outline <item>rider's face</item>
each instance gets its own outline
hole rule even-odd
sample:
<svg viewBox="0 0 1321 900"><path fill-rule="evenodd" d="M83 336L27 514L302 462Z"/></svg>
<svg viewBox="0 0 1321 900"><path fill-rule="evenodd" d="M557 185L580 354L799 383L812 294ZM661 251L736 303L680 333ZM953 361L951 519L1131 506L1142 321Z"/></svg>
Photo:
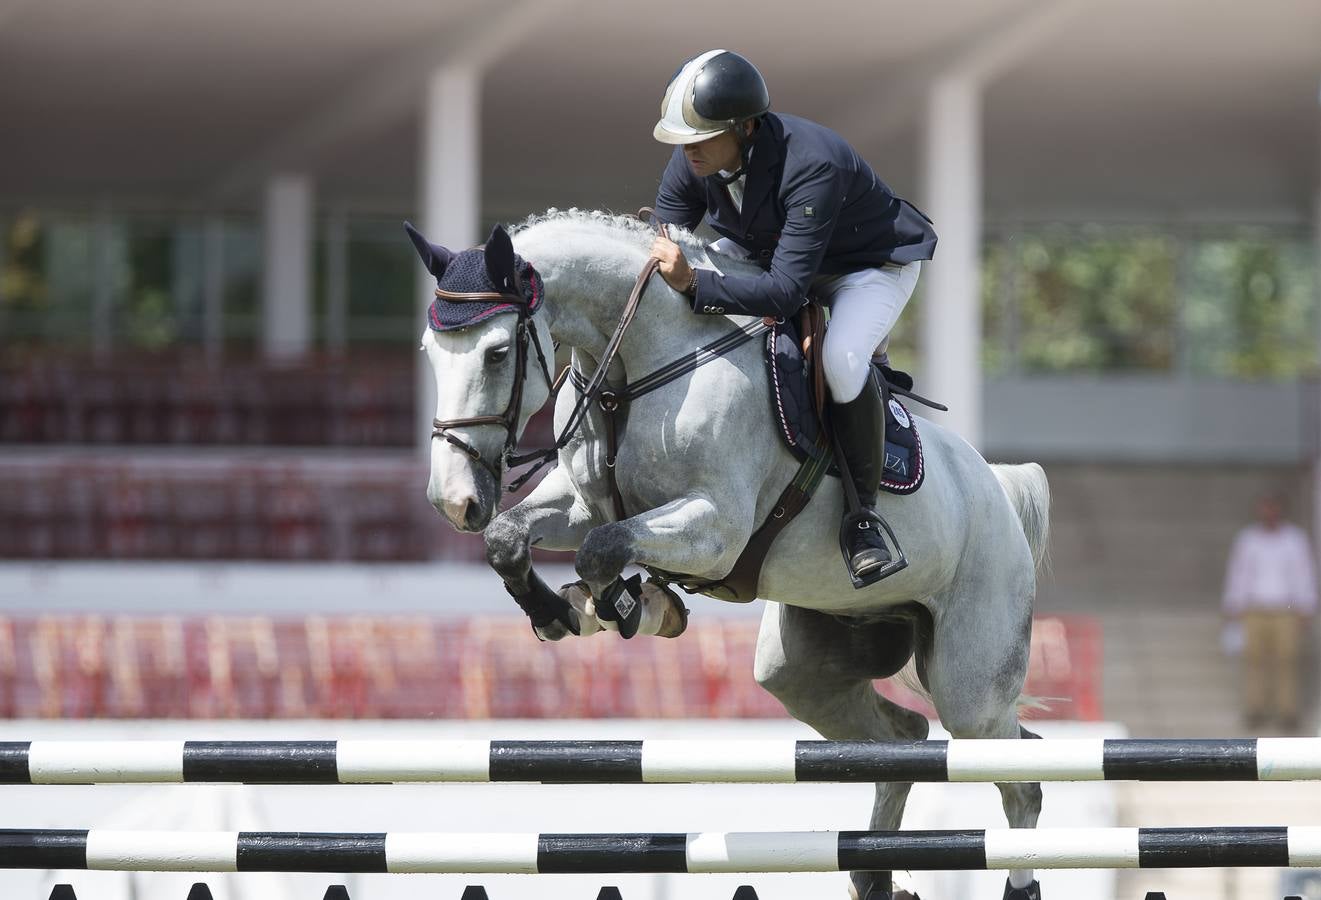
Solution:
<svg viewBox="0 0 1321 900"><path fill-rule="evenodd" d="M737 139L732 132L725 132L710 139L684 146L685 156L694 174L700 177L710 176L722 170L735 172L740 166L740 153Z"/></svg>

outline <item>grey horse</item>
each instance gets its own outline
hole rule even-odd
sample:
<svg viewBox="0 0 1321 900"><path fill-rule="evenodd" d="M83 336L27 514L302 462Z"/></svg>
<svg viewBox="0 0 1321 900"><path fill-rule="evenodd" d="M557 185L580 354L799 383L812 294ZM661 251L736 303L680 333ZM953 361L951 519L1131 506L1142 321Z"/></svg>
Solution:
<svg viewBox="0 0 1321 900"><path fill-rule="evenodd" d="M761 572L757 596L766 599L755 659L755 678L795 716L828 739L914 741L928 736L927 719L880 696L872 680L895 675L911 658L943 724L954 737L1015 739L1032 736L1017 720L1028 659L1036 575L1047 545L1049 491L1040 465L989 466L972 446L934 422L918 419L927 473L922 488L908 497L881 496L880 511L903 539L910 567L870 587L855 591L840 558L836 535L844 504L836 480L827 478L804 511L777 538ZM494 421L449 430L458 440L433 440L428 498L457 530L484 533L489 562L516 597L532 584L531 547L575 552L580 583L559 590L577 612L581 636L617 626L597 617L593 602L632 565L714 579L725 575L798 467L771 420L762 341L751 341L630 404L614 470L629 517L617 522L607 487L605 421L595 407L558 455L558 463L523 501L497 514L505 433ZM542 346L568 345L578 371L592 373L617 323L624 298L647 257L652 233L638 220L599 213L553 210L514 229L512 246L544 279L544 301L526 322ZM422 347L435 371L438 420L493 416L517 396L517 430L548 400L550 389L536 370L514 396L516 316L493 315L466 329L423 333ZM686 299L653 277L609 373L609 384L621 386L753 320L691 314ZM686 610L669 589L649 583L643 587L641 634L675 636L686 624ZM1035 828L1042 802L1039 784L998 784L1010 827ZM911 784L876 784L871 829L898 830ZM692 264L735 273L753 264L711 253L694 236L676 237ZM854 872L851 889L860 897L890 897L890 873ZM1036 898L1039 889L1029 872L1011 872L1015 897ZM578 398L571 388L558 394L555 427L561 428ZM543 639L558 640L569 632L554 621L536 630Z"/></svg>

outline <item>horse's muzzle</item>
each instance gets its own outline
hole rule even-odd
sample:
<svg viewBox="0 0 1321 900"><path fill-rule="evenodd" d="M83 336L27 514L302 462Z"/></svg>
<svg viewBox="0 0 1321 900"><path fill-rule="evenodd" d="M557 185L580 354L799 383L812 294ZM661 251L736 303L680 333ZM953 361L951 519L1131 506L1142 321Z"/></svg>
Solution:
<svg viewBox="0 0 1321 900"><path fill-rule="evenodd" d="M480 468L475 468L470 471L470 476L447 481L444 485L428 485L428 499L437 510L457 531L471 533L483 531L493 517L497 505L494 499L497 495L496 485L490 475Z"/></svg>

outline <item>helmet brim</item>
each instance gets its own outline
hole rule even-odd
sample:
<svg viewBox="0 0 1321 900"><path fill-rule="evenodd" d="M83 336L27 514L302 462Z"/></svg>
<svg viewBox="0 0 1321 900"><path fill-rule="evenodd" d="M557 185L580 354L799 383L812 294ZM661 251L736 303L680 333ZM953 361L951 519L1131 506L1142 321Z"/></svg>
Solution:
<svg viewBox="0 0 1321 900"><path fill-rule="evenodd" d="M677 131L670 128L664 120L659 120L654 128L652 137L659 142L672 145L685 145L702 142L718 136L729 129L723 127L718 129L701 131L693 130Z"/></svg>

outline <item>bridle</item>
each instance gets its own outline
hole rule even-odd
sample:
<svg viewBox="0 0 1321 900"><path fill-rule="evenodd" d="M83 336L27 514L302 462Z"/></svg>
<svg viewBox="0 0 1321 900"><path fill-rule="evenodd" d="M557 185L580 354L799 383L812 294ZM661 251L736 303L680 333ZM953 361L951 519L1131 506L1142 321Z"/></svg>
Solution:
<svg viewBox="0 0 1321 900"><path fill-rule="evenodd" d="M432 438L443 438L489 472L499 485L502 481L500 466L510 469L533 463L532 467L515 478L504 490L511 492L518 490L534 475L553 460L578 429L592 404L600 398L608 371L619 349L625 332L634 319L647 283L660 262L650 256L635 282L620 318L592 377L582 389L572 412L552 446L546 449L522 453L517 452L517 430L527 372L529 336L552 399L563 384L568 367L552 380L543 348L532 320L538 279L533 279L534 293L530 299L523 296L520 279L516 271L515 293L497 292L452 292L436 288L435 295L450 302L509 303L517 312L515 372L509 401L503 413L443 420L433 419ZM493 464L468 442L451 433L450 429L499 424L505 428L506 436L499 461Z"/></svg>
<svg viewBox="0 0 1321 900"><path fill-rule="evenodd" d="M520 465L538 457L540 453L516 454L518 422L526 380L529 341L535 349L539 365L549 389L555 391L544 351L535 327L531 321L537 281L533 280L534 292L531 298L524 297L521 290L521 278L516 274L515 293L489 291L479 292L451 292L436 287L435 296L454 303L507 303L515 309L517 316L515 331L515 362L514 379L509 400L503 412L495 415L483 415L443 420L433 419L432 438L442 438L465 453L471 460L486 469L499 483L503 480L499 465L508 467ZM451 433L451 429L484 425L499 425L505 427L506 435L499 462L493 465L470 443Z"/></svg>

